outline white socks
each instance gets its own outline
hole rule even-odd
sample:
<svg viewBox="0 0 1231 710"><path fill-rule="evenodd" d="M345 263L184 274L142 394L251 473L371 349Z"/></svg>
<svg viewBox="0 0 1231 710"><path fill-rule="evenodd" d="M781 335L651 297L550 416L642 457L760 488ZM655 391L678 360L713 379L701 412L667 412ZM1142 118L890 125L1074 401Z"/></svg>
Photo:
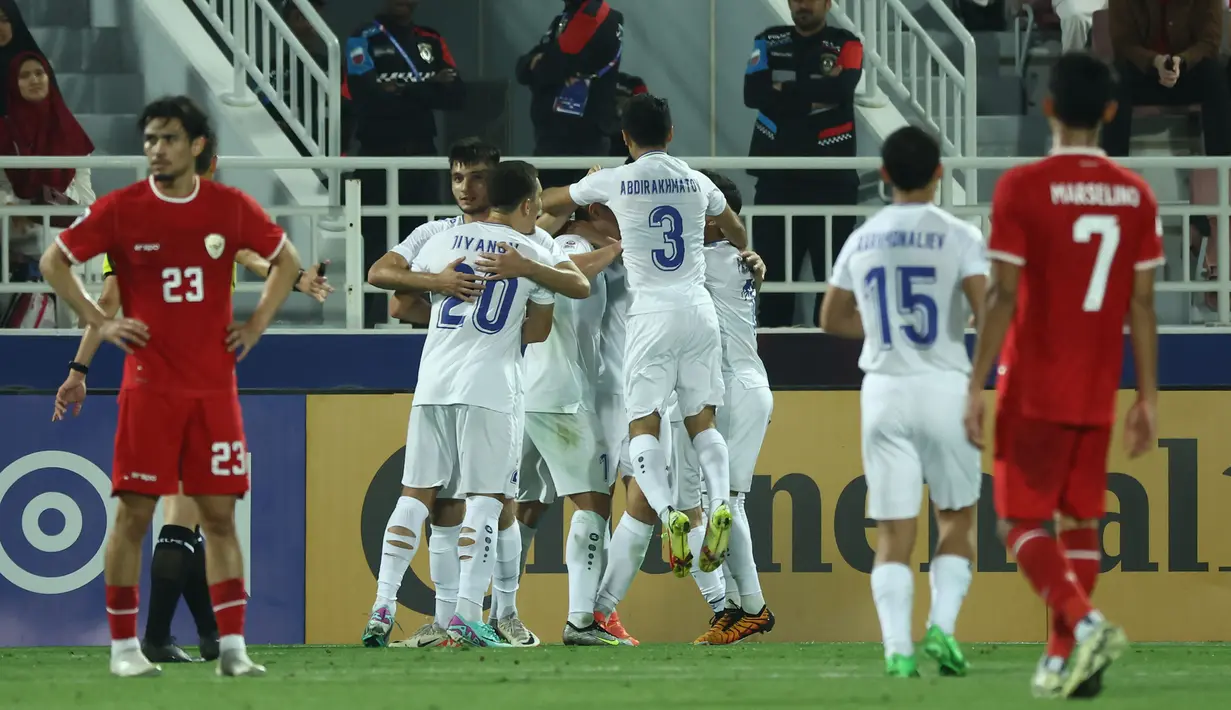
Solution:
<svg viewBox="0 0 1231 710"><path fill-rule="evenodd" d="M724 561L722 568L722 572L725 585L725 608L741 608L741 595L737 584L736 584L728 562Z"/></svg>
<svg viewBox="0 0 1231 710"><path fill-rule="evenodd" d="M709 497L709 512L713 512L720 504L727 502L730 488L729 455L727 444L716 428L710 428L697 434L692 441Z"/></svg>
<svg viewBox="0 0 1231 710"><path fill-rule="evenodd" d="M875 566L871 573L871 584L874 600L882 630L885 659L895 655L914 656L911 625L913 597L913 577L909 566L899 563L887 563Z"/></svg>
<svg viewBox="0 0 1231 710"><path fill-rule="evenodd" d="M429 545L429 573L435 589L435 611L434 622L437 626L447 629L456 610L460 573L459 561L457 552L458 538L461 526L441 527L433 525L430 529Z"/></svg>
<svg viewBox="0 0 1231 710"><path fill-rule="evenodd" d="M953 635L961 606L970 586L972 578L972 566L970 560L956 555L941 555L934 558L930 563L931 607L928 624L937 626L947 634Z"/></svg>
<svg viewBox="0 0 1231 710"><path fill-rule="evenodd" d="M633 474L647 501L665 525L668 520L668 513L674 502L667 470L667 462L662 444L656 437L646 434L634 437L629 444L629 450Z"/></svg>
<svg viewBox="0 0 1231 710"><path fill-rule="evenodd" d="M758 615L765 606L765 601L762 593L756 568L748 519L744 505L744 494L740 493L731 503L732 523L728 553L725 564L728 568L741 595L740 607L750 615Z"/></svg>
<svg viewBox="0 0 1231 710"><path fill-rule="evenodd" d="M641 522L625 512L612 536L608 554L608 565L601 582L594 609L608 616L623 599L643 562L653 533L653 526Z"/></svg>
<svg viewBox="0 0 1231 710"><path fill-rule="evenodd" d="M519 523L515 521L509 528L498 531L496 550L496 562L492 584L493 608L492 620L510 617L517 613L516 600L519 583L519 568L523 544Z"/></svg>
<svg viewBox="0 0 1231 710"><path fill-rule="evenodd" d="M484 599L496 566L496 543L498 520L503 507L502 501L495 498L475 495L467 498L465 514L459 535L460 582L456 614L466 620L473 622L481 620Z"/></svg>
<svg viewBox="0 0 1231 710"><path fill-rule="evenodd" d="M706 573L700 569L700 551L703 545L706 531L706 522L703 515L701 523L691 528L688 534L688 542L693 554L693 560L690 572L703 597L716 613L720 612L725 604L725 593L726 585L721 568Z"/></svg>
<svg viewBox="0 0 1231 710"><path fill-rule="evenodd" d="M429 511L422 501L408 496L400 496L385 529L381 560L379 569L376 605L396 606L397 594L403 579L419 546L419 538L424 523L428 517ZM402 528L409 531L409 535L389 532L393 528Z"/></svg>
<svg viewBox="0 0 1231 710"><path fill-rule="evenodd" d="M595 511L576 510L571 518L565 554L568 576L569 599L568 622L577 628L585 628L593 623L595 603L602 578L602 552L605 546L604 530L607 521Z"/></svg>

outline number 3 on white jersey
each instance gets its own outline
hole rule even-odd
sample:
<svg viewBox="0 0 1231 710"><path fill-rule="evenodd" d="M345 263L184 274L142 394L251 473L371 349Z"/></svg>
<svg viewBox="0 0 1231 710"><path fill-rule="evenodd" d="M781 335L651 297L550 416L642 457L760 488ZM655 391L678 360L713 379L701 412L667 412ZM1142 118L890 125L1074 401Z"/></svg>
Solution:
<svg viewBox="0 0 1231 710"><path fill-rule="evenodd" d="M1083 304L1083 310L1087 312L1097 312L1102 309L1111 268L1120 239L1120 229L1118 218L1113 215L1082 215L1073 225L1073 238L1076 243L1083 244L1091 242L1094 235L1100 235L1097 255Z"/></svg>

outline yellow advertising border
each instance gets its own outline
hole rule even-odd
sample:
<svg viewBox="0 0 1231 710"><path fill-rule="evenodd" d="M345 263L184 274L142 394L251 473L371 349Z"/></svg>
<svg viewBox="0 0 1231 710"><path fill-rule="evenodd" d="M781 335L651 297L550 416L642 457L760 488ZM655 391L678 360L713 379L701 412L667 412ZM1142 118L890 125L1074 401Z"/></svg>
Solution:
<svg viewBox="0 0 1231 710"><path fill-rule="evenodd" d="M1166 392L1160 400L1160 449L1131 463L1120 451L1118 428L1110 461L1109 513L1103 543L1113 570L1102 576L1095 597L1099 607L1126 626L1131 637L1141 641L1203 641L1231 639L1231 615L1210 614L1208 610L1231 607L1231 550L1221 518L1231 501L1231 444L1222 429L1231 418L1231 392ZM779 623L770 641L877 641L879 630L866 572L876 531L864 518L857 392L776 392L774 417L757 466L757 478L749 502L762 583ZM306 643L356 643L374 596L381 530L397 496L411 395L311 395L307 398ZM958 637L966 641L1043 641L1047 627L1047 614L995 538L989 478L985 479L975 577L959 622ZM678 580L667 573L659 551L652 546L646 567L656 573L639 575L620 611L628 629L645 642L689 642L705 629L710 612L691 579ZM544 520L518 597L521 618L549 640L563 624L568 595L562 555L566 510ZM427 554L417 556L403 590L416 609L400 608L401 636L410 634L431 613ZM921 634L929 604L925 538L916 549L915 624ZM1121 415L1132 399L1127 391L1120 396ZM984 471L990 471L990 453L984 456Z"/></svg>

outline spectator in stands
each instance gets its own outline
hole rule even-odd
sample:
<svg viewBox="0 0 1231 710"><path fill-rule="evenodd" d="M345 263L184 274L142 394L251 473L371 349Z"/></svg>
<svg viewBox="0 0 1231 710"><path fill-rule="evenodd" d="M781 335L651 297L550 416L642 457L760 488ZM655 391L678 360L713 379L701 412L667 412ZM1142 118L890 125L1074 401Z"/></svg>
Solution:
<svg viewBox="0 0 1231 710"><path fill-rule="evenodd" d="M1201 105L1205 150L1208 156L1231 156L1231 91L1219 64L1225 0L1110 0L1109 17L1115 60L1120 79L1117 98L1119 109L1113 121L1104 128L1103 147L1112 157L1129 155L1134 105Z"/></svg>
<svg viewBox="0 0 1231 710"><path fill-rule="evenodd" d="M633 96L648 93L648 88L642 78L621 72L617 74L616 95L617 119L622 118L625 107ZM611 144L609 153L613 157L629 158L629 151L622 137L622 132L618 128L609 139Z"/></svg>
<svg viewBox="0 0 1231 710"><path fill-rule="evenodd" d="M749 154L754 157L805 156L819 158L856 156L854 97L861 73L863 46L855 34L826 23L832 0L789 0L794 26L774 26L757 35L747 69L744 88L744 105L758 110ZM757 180L754 200L757 205L852 205L858 200L859 177L855 170L749 170ZM814 280L823 281L827 276L826 222L824 217L793 217L792 250L793 277L798 279L806 252L810 257ZM755 217L753 240L767 267L766 281L784 281L786 272L785 220L780 217ZM764 294L761 298L760 323L768 328L794 325L795 294ZM836 256L854 227L854 217L833 217L832 252ZM817 300L806 321L815 324L821 301Z"/></svg>
<svg viewBox="0 0 1231 710"><path fill-rule="evenodd" d="M17 56L29 52L42 53L23 19L15 0L0 0L0 71L6 71ZM7 90L0 90L0 114L7 113Z"/></svg>
<svg viewBox="0 0 1231 710"><path fill-rule="evenodd" d="M564 0L564 11L555 19L539 43L518 61L516 72L517 80L530 88L532 93L531 116L535 128L535 156L607 156L611 154L611 137L619 132L616 100L618 72L622 56L623 16L604 0ZM583 170L540 170L539 175L544 188L570 184L586 176Z"/></svg>
<svg viewBox="0 0 1231 710"><path fill-rule="evenodd" d="M93 143L68 108L52 78L49 64L42 55L31 52L15 56L8 68L6 89L8 112L0 123L0 156L89 156L94 150ZM95 199L88 169L10 169L0 172L0 200L9 205L21 204L90 205ZM34 280L39 256L60 228L67 227L73 218L51 218L52 229L49 234L42 222L16 216L12 221L10 252L14 280Z"/></svg>
<svg viewBox="0 0 1231 710"><path fill-rule="evenodd" d="M1094 14L1108 7L1108 0L1053 0L1053 9L1060 22L1063 52L1078 51L1085 49L1089 46Z"/></svg>
<svg viewBox="0 0 1231 710"><path fill-rule="evenodd" d="M349 88L355 104L359 155L367 157L437 156L435 110L461 110L465 105L465 87L444 38L433 29L415 24L414 14L420 0L386 0L384 12L357 30L347 41ZM401 170L398 174L398 205L436 205L441 203L439 175L434 172ZM365 273L388 249L385 218L369 217L361 221L365 244ZM363 206L386 205L386 170L360 170ZM370 327L384 320L387 307L384 294L369 294L365 300L365 319ZM402 217L397 232L403 236L425 221L425 217Z"/></svg>

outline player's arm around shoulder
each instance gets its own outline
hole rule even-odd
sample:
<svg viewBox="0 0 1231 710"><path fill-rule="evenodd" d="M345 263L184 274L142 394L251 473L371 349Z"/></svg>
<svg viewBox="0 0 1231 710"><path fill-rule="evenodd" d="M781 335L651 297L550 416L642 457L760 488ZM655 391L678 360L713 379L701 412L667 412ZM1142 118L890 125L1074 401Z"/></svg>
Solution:
<svg viewBox="0 0 1231 710"><path fill-rule="evenodd" d="M477 269L487 273L489 280L526 278L555 293L578 300L586 299L590 294L591 286L590 281L568 257L551 265L554 260L546 249L527 240L525 253L506 242L498 242L499 251L480 253L476 262Z"/></svg>
<svg viewBox="0 0 1231 710"><path fill-rule="evenodd" d="M527 305L526 316L522 328L522 340L524 345L543 342L549 337L552 329L554 310L554 297L551 291L542 286L537 286L531 291Z"/></svg>
<svg viewBox="0 0 1231 710"><path fill-rule="evenodd" d="M839 337L851 339L861 339L865 337L854 291L853 277L851 273L851 253L858 242L854 233L847 241L835 262L832 278L827 287L822 305L818 324L826 333Z"/></svg>
<svg viewBox="0 0 1231 710"><path fill-rule="evenodd" d="M622 254L622 243L617 241L600 248L595 248L582 236L574 234L565 234L555 238L556 243L588 280L592 282L604 270Z"/></svg>

